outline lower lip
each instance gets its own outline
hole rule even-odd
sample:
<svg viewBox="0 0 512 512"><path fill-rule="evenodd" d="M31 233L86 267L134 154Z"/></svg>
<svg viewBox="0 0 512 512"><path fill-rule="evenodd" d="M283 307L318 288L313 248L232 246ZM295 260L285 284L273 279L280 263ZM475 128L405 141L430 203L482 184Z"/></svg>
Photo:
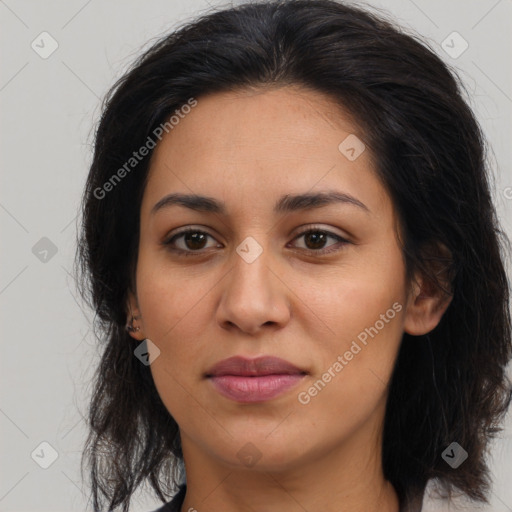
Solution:
<svg viewBox="0 0 512 512"><path fill-rule="evenodd" d="M271 374L273 375L257 376L252 377L228 375L214 377L210 377L211 382L219 393L228 398L235 401L245 403L263 402L279 396L294 386L304 378L305 374Z"/></svg>

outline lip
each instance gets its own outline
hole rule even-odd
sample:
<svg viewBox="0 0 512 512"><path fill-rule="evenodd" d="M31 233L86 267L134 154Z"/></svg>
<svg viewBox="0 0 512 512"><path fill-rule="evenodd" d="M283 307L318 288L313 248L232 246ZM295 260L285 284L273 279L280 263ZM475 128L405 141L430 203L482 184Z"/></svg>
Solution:
<svg viewBox="0 0 512 512"><path fill-rule="evenodd" d="M250 403L267 401L284 393L299 383L305 376L307 372L298 368L289 362L280 358L269 356L263 356L252 359L236 356L218 362L206 373L206 377L217 391L225 397L240 403Z"/></svg>

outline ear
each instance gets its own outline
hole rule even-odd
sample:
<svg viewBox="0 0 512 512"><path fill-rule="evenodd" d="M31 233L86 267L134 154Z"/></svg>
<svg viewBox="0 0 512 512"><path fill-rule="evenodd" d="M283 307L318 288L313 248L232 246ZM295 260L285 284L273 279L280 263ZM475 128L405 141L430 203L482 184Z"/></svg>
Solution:
<svg viewBox="0 0 512 512"><path fill-rule="evenodd" d="M415 336L427 334L437 326L451 302L453 297L452 288L453 276L451 270L452 255L444 245L439 243L435 245L430 245L423 251L426 264L426 270L415 272L409 295L404 320L404 331ZM437 282L433 279L428 275L436 276Z"/></svg>
<svg viewBox="0 0 512 512"><path fill-rule="evenodd" d="M126 325L127 331L131 337L137 340L141 341L146 338L144 332L140 310L136 296L131 290L129 290L127 296L126 308L127 312L127 316Z"/></svg>

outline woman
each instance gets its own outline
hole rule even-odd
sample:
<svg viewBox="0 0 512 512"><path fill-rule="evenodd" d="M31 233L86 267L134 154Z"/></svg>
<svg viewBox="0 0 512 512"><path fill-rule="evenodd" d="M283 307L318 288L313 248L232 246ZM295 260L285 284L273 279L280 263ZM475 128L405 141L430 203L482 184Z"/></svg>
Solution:
<svg viewBox="0 0 512 512"><path fill-rule="evenodd" d="M78 254L84 293L97 313L99 330L106 342L90 410L90 432L84 457L90 470L94 508L128 507L132 493L147 478L163 503L179 488L178 496L159 510L238 511L420 511L426 484L433 479L446 494L458 489L474 500L487 501L490 481L484 453L512 399L504 368L512 356L508 284L503 262L506 239L501 233L491 198L481 130L463 97L457 76L426 46L388 22L355 7L328 0L290 0L248 4L211 13L160 40L140 58L109 94L96 135L94 155L83 200L83 227Z"/></svg>

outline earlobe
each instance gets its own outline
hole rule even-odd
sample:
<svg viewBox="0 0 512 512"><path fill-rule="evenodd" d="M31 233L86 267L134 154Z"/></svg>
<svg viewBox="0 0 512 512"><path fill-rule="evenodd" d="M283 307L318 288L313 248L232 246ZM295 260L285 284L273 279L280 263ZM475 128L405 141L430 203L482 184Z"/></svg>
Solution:
<svg viewBox="0 0 512 512"><path fill-rule="evenodd" d="M142 327L142 320L137 300L134 293L129 290L126 308L127 310L127 322L125 328L131 337L137 340L141 341L145 338Z"/></svg>

